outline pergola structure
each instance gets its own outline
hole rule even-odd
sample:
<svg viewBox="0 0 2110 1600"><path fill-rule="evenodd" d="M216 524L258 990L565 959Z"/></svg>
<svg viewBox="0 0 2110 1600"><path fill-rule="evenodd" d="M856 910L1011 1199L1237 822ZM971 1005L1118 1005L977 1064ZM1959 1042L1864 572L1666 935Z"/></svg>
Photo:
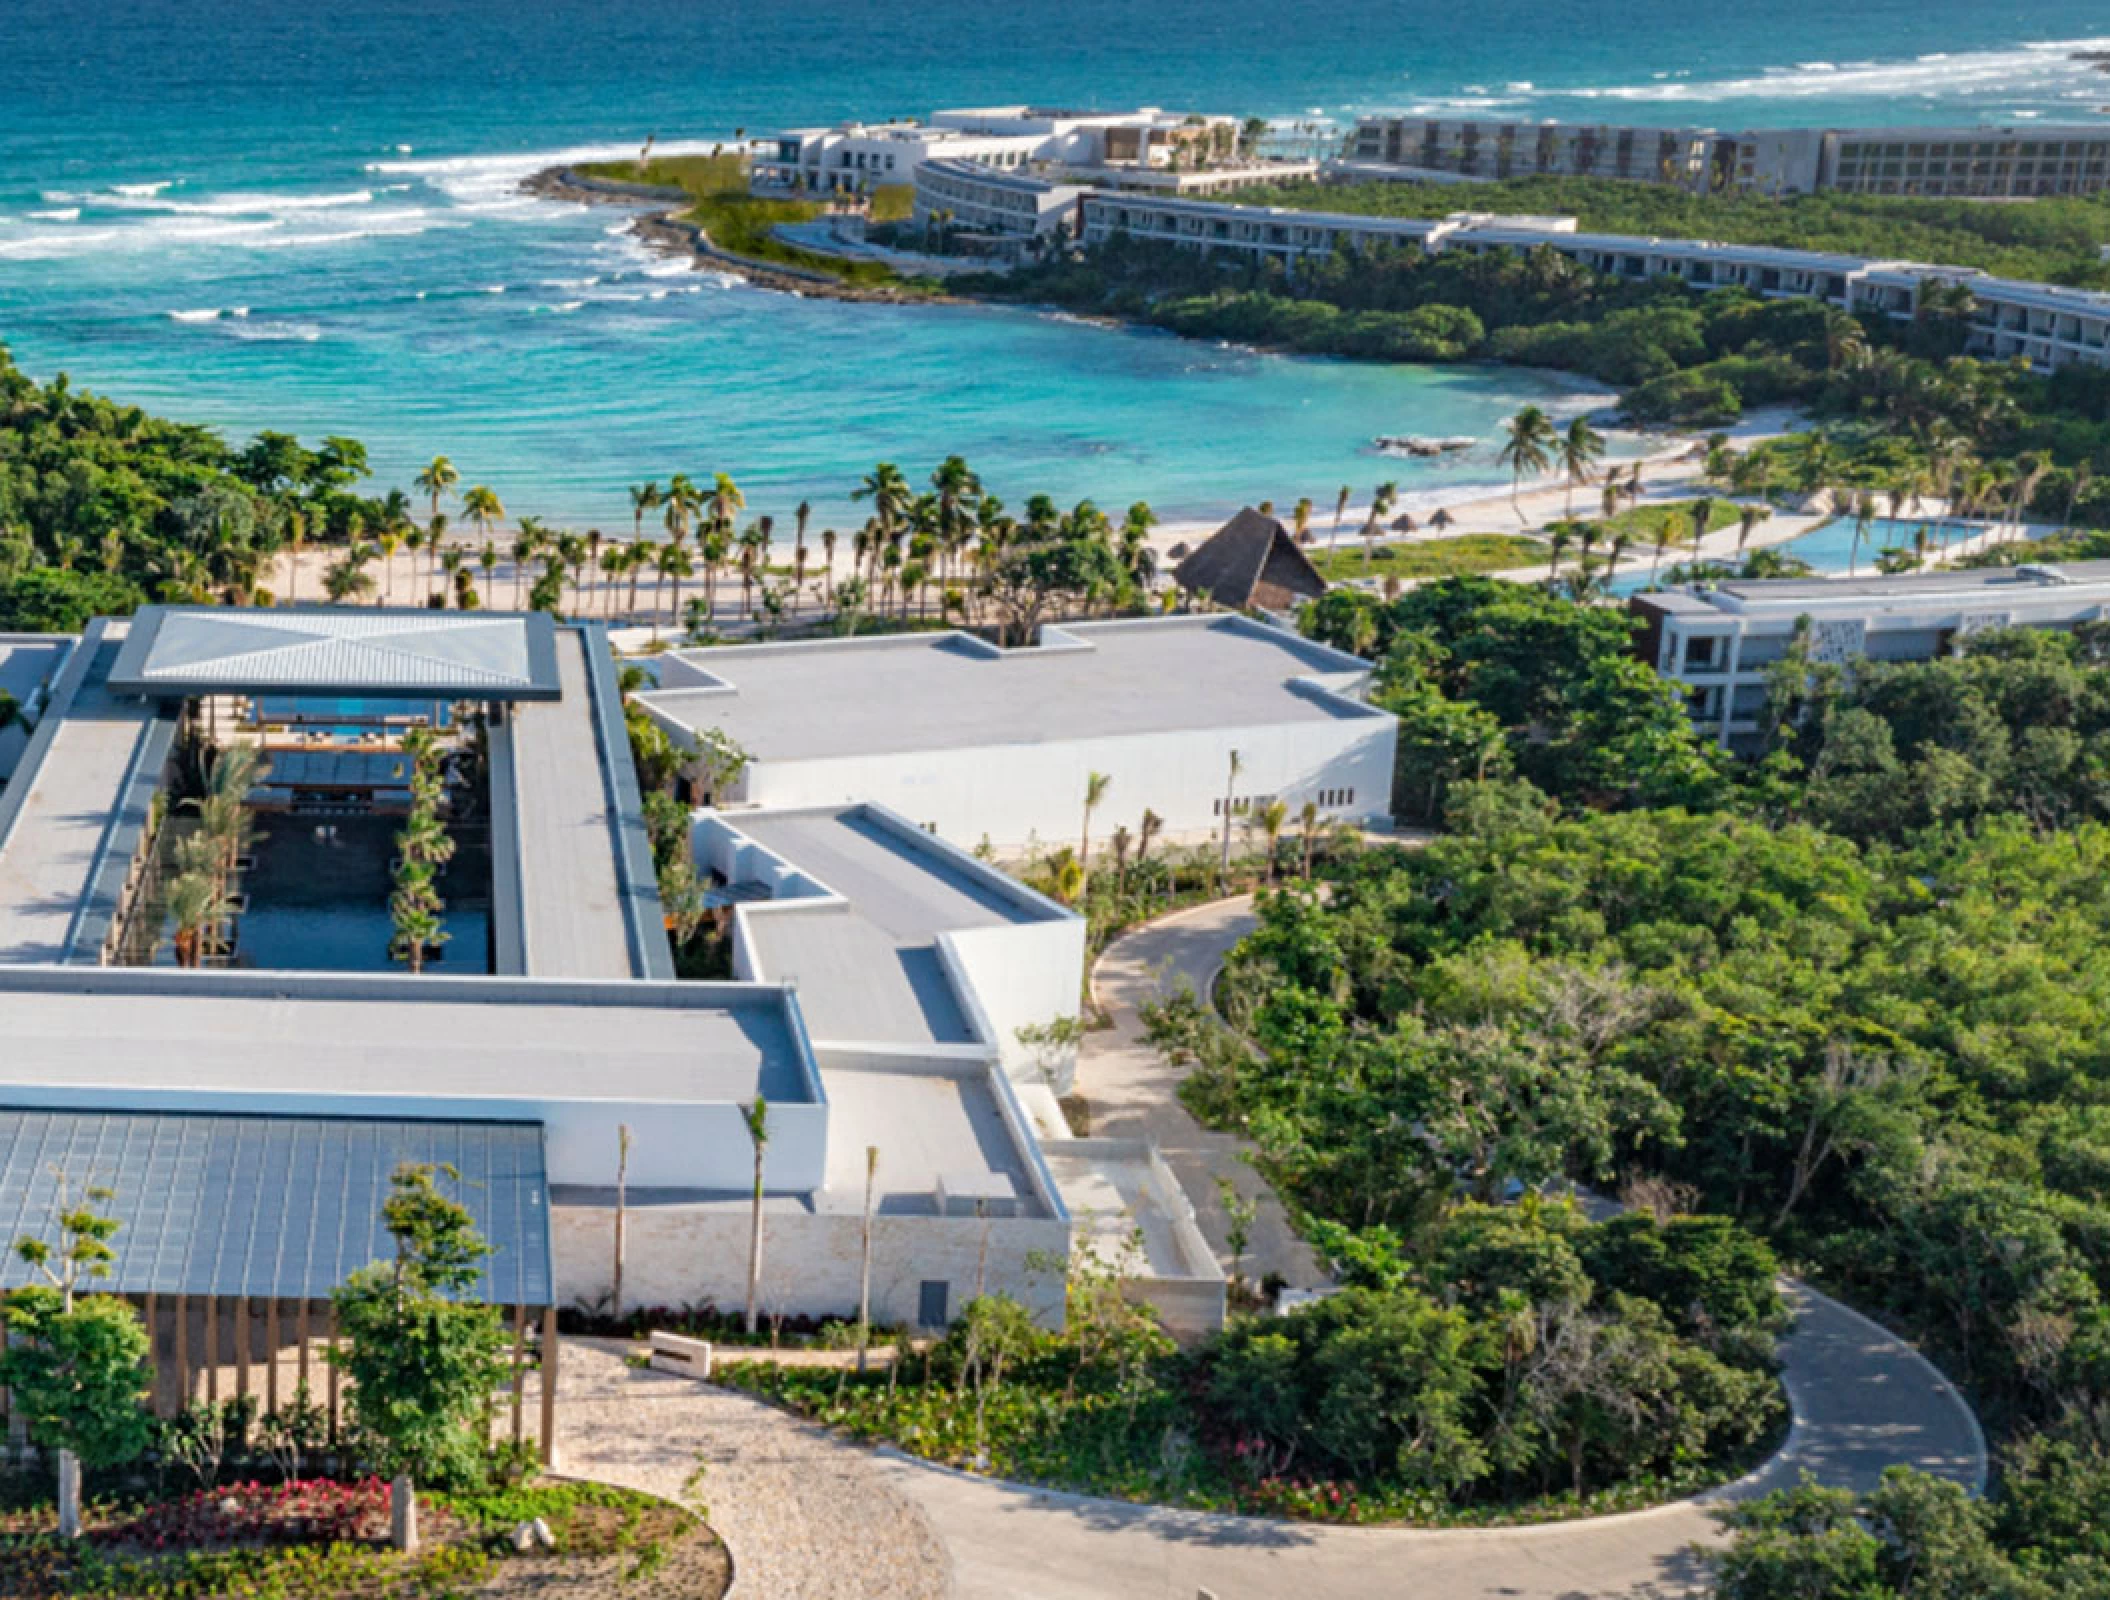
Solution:
<svg viewBox="0 0 2110 1600"><path fill-rule="evenodd" d="M526 1438L526 1373L541 1363L537 1440L545 1462L552 1454L558 1342L550 1257L542 1127L535 1123L347 1118L184 1112L0 1109L0 1233L57 1243L55 1207L62 1181L74 1202L90 1186L114 1190L106 1208L121 1222L112 1277L92 1287L121 1295L138 1307L151 1338L151 1408L170 1417L190 1403L254 1397L260 1415L274 1414L304 1388L327 1412L334 1437L343 1415L344 1387L327 1354L338 1337L330 1293L358 1268L394 1255L380 1214L393 1174L404 1164L453 1168L460 1181L448 1184L493 1248L478 1297L503 1309L511 1329L510 1436ZM34 1281L34 1271L10 1250L0 1264L0 1289Z"/></svg>

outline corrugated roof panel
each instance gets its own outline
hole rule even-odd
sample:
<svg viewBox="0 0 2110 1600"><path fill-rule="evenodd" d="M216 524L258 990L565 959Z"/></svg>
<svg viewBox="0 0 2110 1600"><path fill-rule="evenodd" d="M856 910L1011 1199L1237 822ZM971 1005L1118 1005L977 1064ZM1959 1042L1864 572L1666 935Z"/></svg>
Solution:
<svg viewBox="0 0 2110 1600"><path fill-rule="evenodd" d="M24 1234L56 1240L55 1212L61 1174L75 1199L89 1185L115 1190L108 1209L120 1219L113 1276L102 1286L119 1292L297 1298L323 1298L353 1270L392 1253L379 1213L393 1173L402 1163L454 1165L461 1181L443 1186L469 1210L495 1254L486 1262L487 1298L498 1304L548 1305L551 1295L546 1186L541 1125L534 1123L315 1118L178 1113L78 1112L0 1109L0 1225L9 1241ZM0 1288L33 1281L34 1271L9 1252L0 1264Z"/></svg>

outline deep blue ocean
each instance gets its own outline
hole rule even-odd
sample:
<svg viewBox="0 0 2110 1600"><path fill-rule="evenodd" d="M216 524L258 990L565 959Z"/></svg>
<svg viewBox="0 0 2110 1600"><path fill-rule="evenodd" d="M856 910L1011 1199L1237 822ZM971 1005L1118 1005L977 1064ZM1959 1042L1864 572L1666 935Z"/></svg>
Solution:
<svg viewBox="0 0 2110 1600"><path fill-rule="evenodd" d="M649 132L667 149L785 125L1015 101L1108 107L1142 103L1339 125L1376 108L1741 124L2098 120L2110 114L2110 79L2072 53L2110 44L2102 0L1990 5L1971 0L1695 6L1688 0L1494 0L1466 9L1425 0L1175 0L992 6L981 0L601 3L578 0L383 0L331 7L280 0L0 0L0 334L22 364L242 435L264 426L366 439L385 485L440 451L522 513L621 527L628 482L726 470L781 518L800 497L837 519L848 483L882 457L919 473L958 450L1013 504L1036 491L1191 514L1396 478L1410 491L1494 475L1485 459L1407 464L1370 453L1375 433L1484 433L1521 398L1555 393L1526 375L1291 361L1013 311L847 305L764 293L654 257L623 233L622 215L521 198L518 179L562 156L631 154Z"/></svg>

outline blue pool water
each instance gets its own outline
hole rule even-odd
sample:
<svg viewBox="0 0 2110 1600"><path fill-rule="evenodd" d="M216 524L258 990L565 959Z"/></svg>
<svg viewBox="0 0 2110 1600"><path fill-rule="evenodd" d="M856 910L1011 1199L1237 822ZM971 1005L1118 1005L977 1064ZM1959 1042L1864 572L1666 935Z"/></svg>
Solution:
<svg viewBox="0 0 2110 1600"><path fill-rule="evenodd" d="M521 198L518 178L565 155L631 153L650 132L667 148L780 125L1010 100L1183 105L1338 125L1375 108L1711 123L2094 118L2110 82L2072 52L2109 25L2097 0L2045 0L1999 9L1956 0L1787 1L1759 10L1631 0L1608 28L1603 0L1490 0L1466 22L1429 0L1344 0L1286 10L1273 0L1168 0L1148 15L1108 0L996 12L967 0L875 9L863 0L632 0L616 9L584 0L395 0L324 8L287 0L114 0L95 8L0 0L0 331L20 363L241 434L266 426L363 437L385 486L440 451L519 511L615 529L627 522L626 483L727 469L780 521L802 497L823 523L847 518L846 485L883 456L923 472L947 451L963 452L1013 505L1035 490L1182 513L1397 479L1405 491L1501 479L1491 459L1403 463L1369 454L1376 433L1484 434L1520 401L1553 393L1528 375L1291 361L1011 311L845 305L763 293L653 258L623 234L621 216Z"/></svg>
<svg viewBox="0 0 2110 1600"><path fill-rule="evenodd" d="M1875 573L1879 557L1886 548L1912 549L1916 533L1926 529L1929 560L1939 558L1944 525L1929 518L1872 519L1860 534L1856 553L1856 524L1852 518L1835 518L1797 537L1765 547L1807 563L1816 574L1829 576ZM1634 594L1649 586L1646 572L1623 577L1609 587L1612 594ZM1948 538L1953 544L1983 531L1979 526L1954 522L1947 525Z"/></svg>

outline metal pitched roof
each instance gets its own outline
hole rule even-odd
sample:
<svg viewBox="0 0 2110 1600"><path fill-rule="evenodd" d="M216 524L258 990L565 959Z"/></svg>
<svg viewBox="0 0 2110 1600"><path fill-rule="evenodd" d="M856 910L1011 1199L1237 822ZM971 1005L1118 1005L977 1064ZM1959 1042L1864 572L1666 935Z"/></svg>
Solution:
<svg viewBox="0 0 2110 1600"><path fill-rule="evenodd" d="M541 613L481 615L406 609L298 608L283 610L147 607L138 614L108 682L120 693L165 696L226 693L263 693L470 698L501 701L559 699L552 618Z"/></svg>
<svg viewBox="0 0 2110 1600"><path fill-rule="evenodd" d="M0 1109L0 1235L56 1240L53 1207L63 1173L75 1199L88 1185L113 1189L108 1211L120 1219L113 1275L100 1286L115 1292L323 1299L355 1269L394 1254L380 1214L394 1171L403 1163L453 1166L460 1179L442 1185L469 1210L494 1253L485 1261L486 1299L495 1304L548 1305L552 1294L542 1130L540 1123L309 1118L281 1116ZM0 1287L32 1281L32 1270L9 1252L0 1268Z"/></svg>

